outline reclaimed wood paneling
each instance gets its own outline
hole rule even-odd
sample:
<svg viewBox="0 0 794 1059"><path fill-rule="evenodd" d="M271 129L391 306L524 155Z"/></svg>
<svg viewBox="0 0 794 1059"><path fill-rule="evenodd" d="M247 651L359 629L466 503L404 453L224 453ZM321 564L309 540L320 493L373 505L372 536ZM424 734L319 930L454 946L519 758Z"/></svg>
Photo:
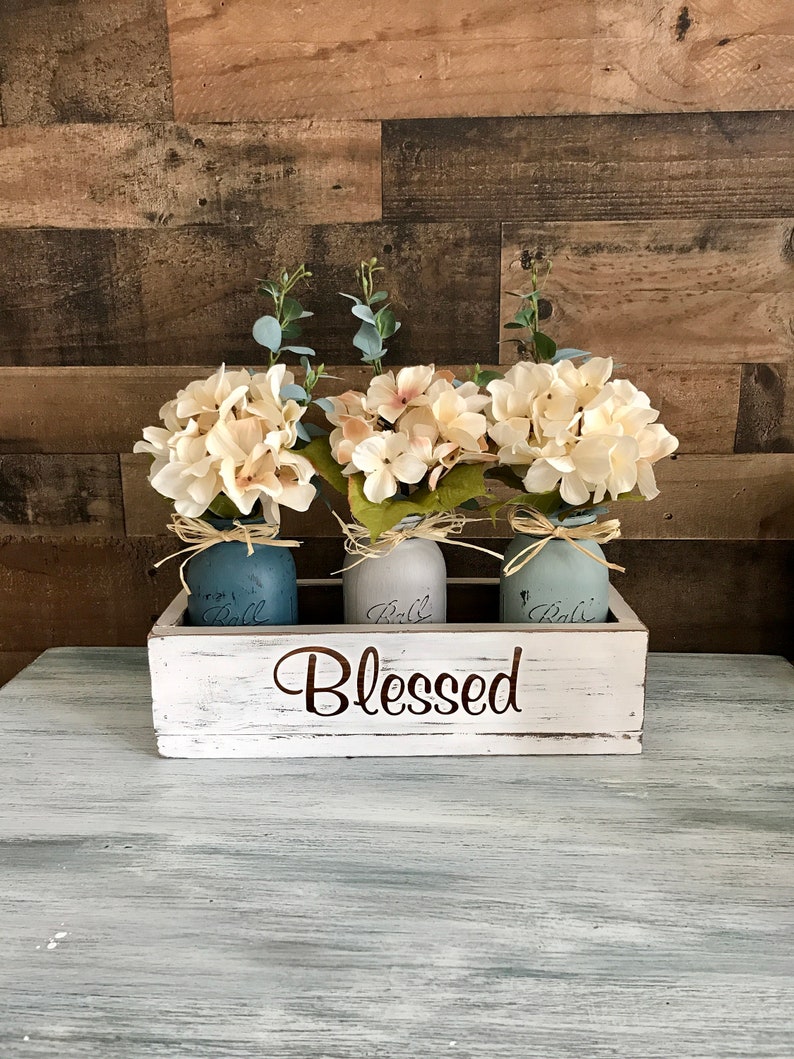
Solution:
<svg viewBox="0 0 794 1059"><path fill-rule="evenodd" d="M0 455L0 536L37 536L90 537L123 535L124 529L121 483L118 457L114 455L73 455L47 453Z"/></svg>
<svg viewBox="0 0 794 1059"><path fill-rule="evenodd" d="M627 567L627 574L612 574L614 584L651 631L650 650L703 650L792 654L791 626L794 591L794 543L789 541L625 541L608 544L608 558ZM151 565L174 549L174 538L163 537L136 541L57 542L49 541L0 541L0 651L30 652L61 644L143 644L151 626L179 589L176 559L154 572ZM318 540L297 550L295 556L301 577L316 577L339 566L342 554L335 542ZM455 592L455 621L482 621L495 614L497 587L475 587ZM447 562L450 577L493 576L496 561L467 550L449 548ZM323 607L342 598L324 588L309 588L301 594L300 610L307 619L323 621ZM329 612L326 619L334 624L340 616Z"/></svg>
<svg viewBox="0 0 794 1059"><path fill-rule="evenodd" d="M193 224L252 225L277 217L296 223L366 221L380 218L380 131L375 123L314 121L264 124L215 125L131 124L86 124L0 128L0 227L139 228Z"/></svg>
<svg viewBox="0 0 794 1059"><path fill-rule="evenodd" d="M794 112L760 113L658 114L585 117L541 117L384 122L383 129L383 211L386 219L421 220L486 219L521 222L638 219L776 217L794 214Z"/></svg>
<svg viewBox="0 0 794 1059"><path fill-rule="evenodd" d="M28 3L17 0L4 0L0 12L0 56L2 63L0 94L4 124L46 124L56 122L169 121L172 117L171 81L166 19L162 0L78 0Z"/></svg>
<svg viewBox="0 0 794 1059"><path fill-rule="evenodd" d="M790 364L766 364L746 364L742 371L741 394L735 441L735 452L794 452L794 367Z"/></svg>
<svg viewBox="0 0 794 1059"><path fill-rule="evenodd" d="M680 456L660 462L656 476L662 494L651 503L626 502L610 505L610 516L620 518L624 539L712 539L717 540L794 539L794 454L756 454L741 456ZM147 484L149 457L123 454L121 460L127 533L129 537L161 535L171 513L167 502ZM320 500L315 502L310 518L284 510L285 533L300 538L339 537L340 531L336 521ZM503 538L511 533L503 520L492 526L487 519L469 526L465 536ZM345 516L345 504L340 496L337 510ZM327 495L336 498L330 488Z"/></svg>
<svg viewBox="0 0 794 1059"><path fill-rule="evenodd" d="M468 8L447 0L409 0L397 8L387 0L374 0L365 7L310 1L298 10L246 0L228 4L214 0L167 0L176 110L178 118L229 121L306 116L379 118L564 113L785 108L794 104L794 78L789 60L794 24L784 0L773 0L748 8L737 0L713 0L690 8L675 0L603 0L584 4L569 0L548 0L532 7L531 18L517 0L495 0Z"/></svg>
<svg viewBox="0 0 794 1059"><path fill-rule="evenodd" d="M7 398L0 406L0 452L112 453L129 451L145 425L156 424L159 407L192 379L207 376L218 367L217 362L205 365L80 368L2 368L0 374ZM740 365L667 366L632 364L624 374L649 393L663 423L680 439L680 452L726 454L733 451L741 369ZM333 377L318 384L317 395L339 392L345 388L365 388L372 373L362 364L333 364ZM457 363L439 355L436 360L463 378L473 362ZM430 359L435 351L422 348L421 359ZM480 364L500 370L500 366L484 361ZM51 414L57 405L58 416Z"/></svg>
<svg viewBox="0 0 794 1059"><path fill-rule="evenodd" d="M794 356L794 256L791 251L794 220L695 221L690 220L508 224L502 226L502 277L501 324L511 319L520 303L506 291L523 291L532 258L543 257L554 262L543 297L551 314L547 329L566 346L609 352L620 361L680 362L688 364L786 360ZM516 360L516 345L502 342L502 359Z"/></svg>
<svg viewBox="0 0 794 1059"><path fill-rule="evenodd" d="M75 364L218 363L223 359L259 364L263 351L250 337L253 322L271 303L257 293L257 278L275 274L279 267L304 261L314 275L301 299L317 315L306 324L305 336L326 362L349 362L360 355L351 344L357 328L349 304L338 292L355 290L354 268L362 258L377 255L386 268L385 279L403 329L389 343L391 363L405 363L419 357L447 362L469 356L472 362L494 356L498 323L500 233L498 223L419 225L347 224L306 226L272 222L256 227L190 227L174 230L0 230L0 364Z"/></svg>

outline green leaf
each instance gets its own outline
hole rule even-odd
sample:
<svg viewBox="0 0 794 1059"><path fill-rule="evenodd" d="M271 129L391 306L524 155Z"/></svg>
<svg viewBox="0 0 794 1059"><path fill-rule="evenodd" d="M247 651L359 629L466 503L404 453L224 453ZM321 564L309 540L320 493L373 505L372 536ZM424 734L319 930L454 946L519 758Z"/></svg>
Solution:
<svg viewBox="0 0 794 1059"><path fill-rule="evenodd" d="M535 345L535 349L541 361L549 361L553 359L557 348L556 343L550 337L539 331L533 332L533 340Z"/></svg>
<svg viewBox="0 0 794 1059"><path fill-rule="evenodd" d="M282 328L282 341L287 340L289 341L300 337L302 330L298 324L294 322L290 322Z"/></svg>
<svg viewBox="0 0 794 1059"><path fill-rule="evenodd" d="M328 436L316 438L301 451L301 455L307 458L320 476L342 495L348 494L348 480L342 473L340 466L332 456Z"/></svg>
<svg viewBox="0 0 794 1059"><path fill-rule="evenodd" d="M242 517L241 513L235 504L225 494L219 493L206 510L210 513L220 518L229 519L233 519Z"/></svg>
<svg viewBox="0 0 794 1059"><path fill-rule="evenodd" d="M261 280L260 282L259 293L269 295L274 299L278 298L279 294L279 287L274 281L266 280Z"/></svg>
<svg viewBox="0 0 794 1059"><path fill-rule="evenodd" d="M492 381L503 379L504 377L500 372L492 370L479 370L478 368L473 377L475 384L481 387L485 387Z"/></svg>
<svg viewBox="0 0 794 1059"><path fill-rule="evenodd" d="M350 300L357 306L362 305L362 301L357 296L346 294L342 292L338 292L340 296Z"/></svg>
<svg viewBox="0 0 794 1059"><path fill-rule="evenodd" d="M518 322L512 321L505 324L504 327L506 329L524 329L527 325Z"/></svg>
<svg viewBox="0 0 794 1059"><path fill-rule="evenodd" d="M303 308L297 300L289 297L285 297L283 302L282 311L283 322L287 323L301 318L303 314Z"/></svg>
<svg viewBox="0 0 794 1059"><path fill-rule="evenodd" d="M282 330L276 318L267 314L259 319L253 324L252 333L256 342L275 353L280 349L282 338Z"/></svg>
<svg viewBox="0 0 794 1059"><path fill-rule="evenodd" d="M376 322L377 329L382 338L388 338L392 336L397 329L397 322L394 314L389 308L383 308L377 313Z"/></svg>
<svg viewBox="0 0 794 1059"><path fill-rule="evenodd" d="M294 400L300 403L306 401L308 396L306 390L300 385L292 383L284 385L279 393L282 400Z"/></svg>
<svg viewBox="0 0 794 1059"><path fill-rule="evenodd" d="M381 301L388 299L388 292L381 290L382 291L377 291L371 296L370 300L370 304L374 304Z"/></svg>

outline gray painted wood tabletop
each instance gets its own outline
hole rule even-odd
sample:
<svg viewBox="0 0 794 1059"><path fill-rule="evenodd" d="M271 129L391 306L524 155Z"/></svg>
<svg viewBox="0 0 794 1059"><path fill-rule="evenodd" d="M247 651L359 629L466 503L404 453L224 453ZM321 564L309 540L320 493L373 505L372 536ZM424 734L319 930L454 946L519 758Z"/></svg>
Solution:
<svg viewBox="0 0 794 1059"><path fill-rule="evenodd" d="M759 656L671 655L650 657L645 750L641 757L175 761L156 757L144 650L78 648L49 651L0 693L0 719L4 756L0 789L0 1057L21 1057L349 1059L602 1059L794 1057L794 868L793 817L794 672L784 660Z"/></svg>

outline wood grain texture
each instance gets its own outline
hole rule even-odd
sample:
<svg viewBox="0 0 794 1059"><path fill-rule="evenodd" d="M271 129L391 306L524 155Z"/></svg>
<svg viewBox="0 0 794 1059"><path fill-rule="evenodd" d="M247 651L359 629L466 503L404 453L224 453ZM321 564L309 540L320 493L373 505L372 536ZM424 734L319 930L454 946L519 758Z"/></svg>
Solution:
<svg viewBox="0 0 794 1059"><path fill-rule="evenodd" d="M756 114L729 113L505 118L384 122L383 129L383 217L411 220L493 219L516 222L686 218L741 218L790 216L794 211L794 111Z"/></svg>
<svg viewBox="0 0 794 1059"><path fill-rule="evenodd" d="M253 225L278 217L294 223L366 221L380 218L380 128L371 122L314 122L228 125L202 124L91 124L7 127L0 130L0 227L141 228L195 224Z"/></svg>
<svg viewBox="0 0 794 1059"><path fill-rule="evenodd" d="M104 537L124 534L121 481L118 456L106 454L16 454L0 456L0 536L23 536Z"/></svg>
<svg viewBox="0 0 794 1059"><path fill-rule="evenodd" d="M672 656L649 659L645 755L640 758L571 759L165 762L155 756L145 651L87 648L49 653L0 693L4 754L0 872L6 975L0 1048L7 1059L167 1056L360 1059L363 1054L401 1059L452 1054L472 1059L604 1059L616 1053L638 1059L725 1059L729 1055L785 1059L794 1052L791 917L792 797L790 751L794 730L794 678L781 659Z"/></svg>
<svg viewBox="0 0 794 1059"><path fill-rule="evenodd" d="M544 297L548 332L559 337L562 345L608 352L621 361L680 362L686 364L794 360L794 220L776 220L591 222L502 225L501 324L511 320L521 302L506 292L528 290L527 269L539 257L553 262L553 270L545 286ZM516 345L501 345L503 359L515 360Z"/></svg>
<svg viewBox="0 0 794 1059"><path fill-rule="evenodd" d="M548 0L535 6L530 19L516 0L495 0L469 10L447 0L410 0L397 10L386 0L375 0L365 7L310 1L297 14L289 6L276 11L253 0L222 4L212 0L167 0L176 110L179 119L236 121L253 118L340 117L373 118L691 110L781 109L794 104L794 80L788 58L794 35L794 19L783 0L769 0L749 10L736 0L711 0L690 9L675 2L608 0L580 5L573 0Z"/></svg>
<svg viewBox="0 0 794 1059"><path fill-rule="evenodd" d="M98 4L84 0L26 3L19 0L4 0L0 14L0 47L2 51L2 75L0 79L0 97L5 125L42 124L57 122L167 121L173 118L166 18L161 0L105 0Z"/></svg>
<svg viewBox="0 0 794 1059"><path fill-rule="evenodd" d="M351 346L356 327L347 302L337 293L355 288L355 263L376 254L387 269L385 279L403 328L389 345L391 362L404 363L418 357L456 363L466 354L473 360L496 356L500 235L497 223L422 225L347 224L307 226L271 221L259 227L191 227L175 230L0 230L0 364L77 364L216 363L225 360L260 362L263 350L251 338L251 325L270 305L257 291L257 278L274 275L280 267L304 261L314 276L301 298L316 315L306 326L306 337L328 363L348 362L361 355Z"/></svg>
<svg viewBox="0 0 794 1059"><path fill-rule="evenodd" d="M218 368L218 361L177 367L154 366L86 368L1 368L0 375L8 400L0 403L0 452L129 452L144 426L156 423L160 406L193 378L205 377ZM666 426L681 440L681 452L720 454L733 452L741 370L738 365L691 367L686 365L662 366L633 363L625 374L650 395ZM337 378L321 382L317 394L339 392L346 387L365 388L371 373L360 364L335 364L332 371ZM438 361L463 376L473 366L439 357ZM60 405L57 418L50 414L55 401ZM106 414L109 407L115 409L112 416ZM254 357L247 363L257 365Z"/></svg>
<svg viewBox="0 0 794 1059"><path fill-rule="evenodd" d="M794 452L794 369L788 364L751 364L743 365L739 409L735 439L735 452Z"/></svg>

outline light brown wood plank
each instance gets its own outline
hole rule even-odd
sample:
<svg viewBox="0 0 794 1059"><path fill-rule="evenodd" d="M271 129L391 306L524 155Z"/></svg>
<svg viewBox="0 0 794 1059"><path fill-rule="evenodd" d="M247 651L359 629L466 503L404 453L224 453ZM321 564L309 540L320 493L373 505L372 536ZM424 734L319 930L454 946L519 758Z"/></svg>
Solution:
<svg viewBox="0 0 794 1059"><path fill-rule="evenodd" d="M218 367L214 364L173 367L33 368L0 368L0 381L8 398L0 403L0 453L24 452L108 453L129 452L144 426L156 424L160 406L193 379L207 376ZM682 452L729 454L733 449L741 370L739 365L706 365L702 368L632 364L625 374L650 395L666 426L680 439ZM361 364L333 365L334 379L323 380L316 391L318 395L365 387L371 373ZM472 365L439 361L463 378ZM51 414L57 404L58 416Z"/></svg>
<svg viewBox="0 0 794 1059"><path fill-rule="evenodd" d="M271 304L257 292L257 278L275 275L280 267L304 261L314 276L299 297L316 316L307 322L305 337L327 363L350 361L359 356L351 342L358 327L341 292L355 287L354 267L361 258L377 255L386 267L385 280L403 327L389 344L391 363L409 363L418 356L453 362L465 354L474 360L494 355L497 330L500 238L499 224L386 225L375 223L306 226L272 221L259 227L195 226L172 230L0 229L0 364L175 364L247 359L258 364L263 352L251 336L251 325Z"/></svg>
<svg viewBox="0 0 794 1059"><path fill-rule="evenodd" d="M2 107L6 125L43 124L57 122L166 121L172 118L171 80L165 12L161 0L118 0L22 3L6 0L0 10L0 40L2 44Z"/></svg>
<svg viewBox="0 0 794 1059"><path fill-rule="evenodd" d="M383 217L407 220L495 219L515 222L684 218L780 217L794 214L794 112L662 114L405 121L383 123Z"/></svg>
<svg viewBox="0 0 794 1059"><path fill-rule="evenodd" d="M118 457L110 454L15 454L0 456L0 536L49 536L78 537L123 536L124 530L121 484Z"/></svg>
<svg viewBox="0 0 794 1059"><path fill-rule="evenodd" d="M544 290L548 331L560 344L616 356L616 360L690 364L787 360L794 357L794 256L791 249L794 220L697 221L683 220L503 224L501 324L511 319L520 302L505 292L529 289L527 269L535 257L551 259L554 265ZM516 360L516 345L504 342L511 332L502 330L501 356L508 361Z"/></svg>
<svg viewBox="0 0 794 1059"><path fill-rule="evenodd" d="M38 127L9 127L0 129L0 227L141 228L195 224L253 225L277 217L296 223L366 221L380 217L380 144L377 124L357 122L290 122L286 123L221 125L123 124L91 124Z"/></svg>
<svg viewBox="0 0 794 1059"><path fill-rule="evenodd" d="M224 4L209 0L167 0L176 114L181 119L234 120L293 117L416 118L450 116L785 108L794 104L794 78L789 60L794 22L784 0L767 0L749 9L737 0L715 0L690 8L672 0L660 4L645 0L604 0L583 4L568 0L548 0L532 6L531 16L517 0L496 0L469 8L444 0L409 0L398 8L386 0L374 0L365 7L314 0L296 11L247 0Z"/></svg>

